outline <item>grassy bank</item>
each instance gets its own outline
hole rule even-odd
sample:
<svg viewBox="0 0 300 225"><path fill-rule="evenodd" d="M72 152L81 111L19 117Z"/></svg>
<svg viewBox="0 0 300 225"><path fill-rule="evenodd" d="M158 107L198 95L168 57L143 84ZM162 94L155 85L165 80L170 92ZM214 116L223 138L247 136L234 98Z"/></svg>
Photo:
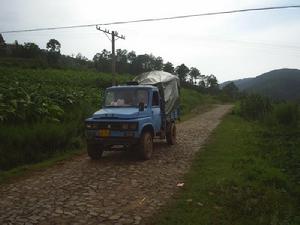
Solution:
<svg viewBox="0 0 300 225"><path fill-rule="evenodd" d="M195 224L224 224L228 225L237 224L243 225L252 224L300 224L300 193L299 182L300 142L295 134L291 135L286 140L286 131L275 130L276 135L262 124L255 122L249 122L235 115L229 115L215 131L202 151L198 153L190 171L185 178L185 185L175 198L151 224L178 224L182 225Z"/></svg>
<svg viewBox="0 0 300 225"><path fill-rule="evenodd" d="M198 91L191 89L186 88L182 88L180 93L181 97L181 107L180 105L181 113L181 120L187 120L205 111L210 109L213 105L220 102L216 96L209 95L207 94L203 94Z"/></svg>

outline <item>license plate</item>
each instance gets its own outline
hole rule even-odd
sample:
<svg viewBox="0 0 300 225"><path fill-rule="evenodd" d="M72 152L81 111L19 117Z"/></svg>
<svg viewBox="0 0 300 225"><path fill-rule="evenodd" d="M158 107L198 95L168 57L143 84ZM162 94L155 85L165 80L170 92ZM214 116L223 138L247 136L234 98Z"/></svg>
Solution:
<svg viewBox="0 0 300 225"><path fill-rule="evenodd" d="M99 136L102 137L108 137L110 135L110 131L107 129L103 129L99 130Z"/></svg>

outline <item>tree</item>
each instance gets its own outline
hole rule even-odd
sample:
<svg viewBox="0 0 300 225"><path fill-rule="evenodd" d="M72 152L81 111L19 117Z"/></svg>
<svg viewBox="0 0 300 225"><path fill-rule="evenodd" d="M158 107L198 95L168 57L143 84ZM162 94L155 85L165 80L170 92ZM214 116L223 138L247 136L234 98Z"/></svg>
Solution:
<svg viewBox="0 0 300 225"><path fill-rule="evenodd" d="M189 69L186 65L185 67L185 64L181 64L181 65L176 67L176 71L175 71L179 78L181 82L185 82L186 80L186 78L190 70Z"/></svg>
<svg viewBox="0 0 300 225"><path fill-rule="evenodd" d="M206 85L205 86L205 81L204 80L200 80L198 83L198 85L201 89L205 89Z"/></svg>
<svg viewBox="0 0 300 225"><path fill-rule="evenodd" d="M149 55L147 54L143 54L145 55L138 55L134 60L131 65L130 70L131 73L135 75L140 74L140 73L149 71L153 70L152 66L151 65L151 59Z"/></svg>
<svg viewBox="0 0 300 225"><path fill-rule="evenodd" d="M127 63L128 59L127 61L127 50L125 49L117 49L116 52L116 61L118 62Z"/></svg>
<svg viewBox="0 0 300 225"><path fill-rule="evenodd" d="M196 84L196 81L200 75L200 71L196 68L195 67L191 67L189 75L190 75L192 82L192 84Z"/></svg>
<svg viewBox="0 0 300 225"><path fill-rule="evenodd" d="M227 95L232 98L236 98L238 94L239 90L237 86L236 86L234 82L231 82L229 83L223 87L222 91Z"/></svg>
<svg viewBox="0 0 300 225"><path fill-rule="evenodd" d="M6 53L5 45L5 41L2 36L2 34L0 34L0 56L4 56L8 53Z"/></svg>
<svg viewBox="0 0 300 225"><path fill-rule="evenodd" d="M206 77L207 87L211 92L216 92L218 89L219 91L219 87L217 79L212 73L211 75L210 75Z"/></svg>
<svg viewBox="0 0 300 225"><path fill-rule="evenodd" d="M128 71L129 66L128 61L127 54L127 50L123 49L117 49L116 52L116 71L119 73L127 73Z"/></svg>
<svg viewBox="0 0 300 225"><path fill-rule="evenodd" d="M24 52L23 56L29 58L33 58L39 55L40 53L40 48L34 43L27 42L29 43L24 43L24 44L23 48Z"/></svg>
<svg viewBox="0 0 300 225"><path fill-rule="evenodd" d="M163 67L163 71L168 72L172 74L174 74L174 67L172 63L170 62L166 62L168 63L165 63Z"/></svg>
<svg viewBox="0 0 300 225"><path fill-rule="evenodd" d="M105 49L103 49L101 53L96 53L94 57L93 58L94 63L97 70L103 72L110 72L111 70L111 52L110 52Z"/></svg>
<svg viewBox="0 0 300 225"><path fill-rule="evenodd" d="M0 46L4 46L5 45L5 41L1 33L0 36Z"/></svg>
<svg viewBox="0 0 300 225"><path fill-rule="evenodd" d="M88 61L88 58L84 56L80 53L79 52L76 56L76 59L79 60L84 61Z"/></svg>
<svg viewBox="0 0 300 225"><path fill-rule="evenodd" d="M154 61L154 70L162 70L164 65L163 62L163 61L162 57L156 57Z"/></svg>
<svg viewBox="0 0 300 225"><path fill-rule="evenodd" d="M50 53L51 52L60 53L61 44L55 39L50 39L47 44L46 47Z"/></svg>
<svg viewBox="0 0 300 225"><path fill-rule="evenodd" d="M133 62L136 58L136 53L133 51L132 51L127 54L127 58L130 64L134 63Z"/></svg>
<svg viewBox="0 0 300 225"><path fill-rule="evenodd" d="M49 65L54 66L54 67L58 65L58 63L60 56L60 52L61 44L55 39L50 39L46 46L46 47L48 51L47 58Z"/></svg>

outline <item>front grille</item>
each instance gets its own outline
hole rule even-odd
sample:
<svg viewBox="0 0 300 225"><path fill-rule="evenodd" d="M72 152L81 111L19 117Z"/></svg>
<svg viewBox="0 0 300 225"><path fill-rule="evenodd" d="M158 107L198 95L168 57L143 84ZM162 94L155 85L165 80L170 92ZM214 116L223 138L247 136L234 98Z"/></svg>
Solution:
<svg viewBox="0 0 300 225"><path fill-rule="evenodd" d="M118 122L100 122L102 123L97 123L97 128L100 129L118 130L121 130L122 128L122 124Z"/></svg>
<svg viewBox="0 0 300 225"><path fill-rule="evenodd" d="M86 125L87 129L104 129L120 131L123 130L130 130L132 131L137 130L137 126L138 127L136 122L88 122ZM122 125L124 125L125 124L131 125L135 124L135 129L130 128L128 129L124 129ZM88 125L91 125L91 127L88 127ZM132 126L127 126L130 127Z"/></svg>

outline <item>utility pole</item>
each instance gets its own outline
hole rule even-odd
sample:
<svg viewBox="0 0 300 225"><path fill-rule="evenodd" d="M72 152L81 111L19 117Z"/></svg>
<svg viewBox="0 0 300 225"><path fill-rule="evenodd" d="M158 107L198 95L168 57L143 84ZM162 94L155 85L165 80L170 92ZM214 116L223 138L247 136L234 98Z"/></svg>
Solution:
<svg viewBox="0 0 300 225"><path fill-rule="evenodd" d="M116 85L115 72L116 74L116 64L115 47L115 41L118 39L122 39L125 40L125 36L121 35L120 35L115 31L110 31L106 29L104 30L100 28L97 24L96 29L105 33L105 35L110 34L111 36L111 38L108 37L112 44L112 74L113 78L112 81L112 85ZM117 36L117 39L116 38Z"/></svg>

